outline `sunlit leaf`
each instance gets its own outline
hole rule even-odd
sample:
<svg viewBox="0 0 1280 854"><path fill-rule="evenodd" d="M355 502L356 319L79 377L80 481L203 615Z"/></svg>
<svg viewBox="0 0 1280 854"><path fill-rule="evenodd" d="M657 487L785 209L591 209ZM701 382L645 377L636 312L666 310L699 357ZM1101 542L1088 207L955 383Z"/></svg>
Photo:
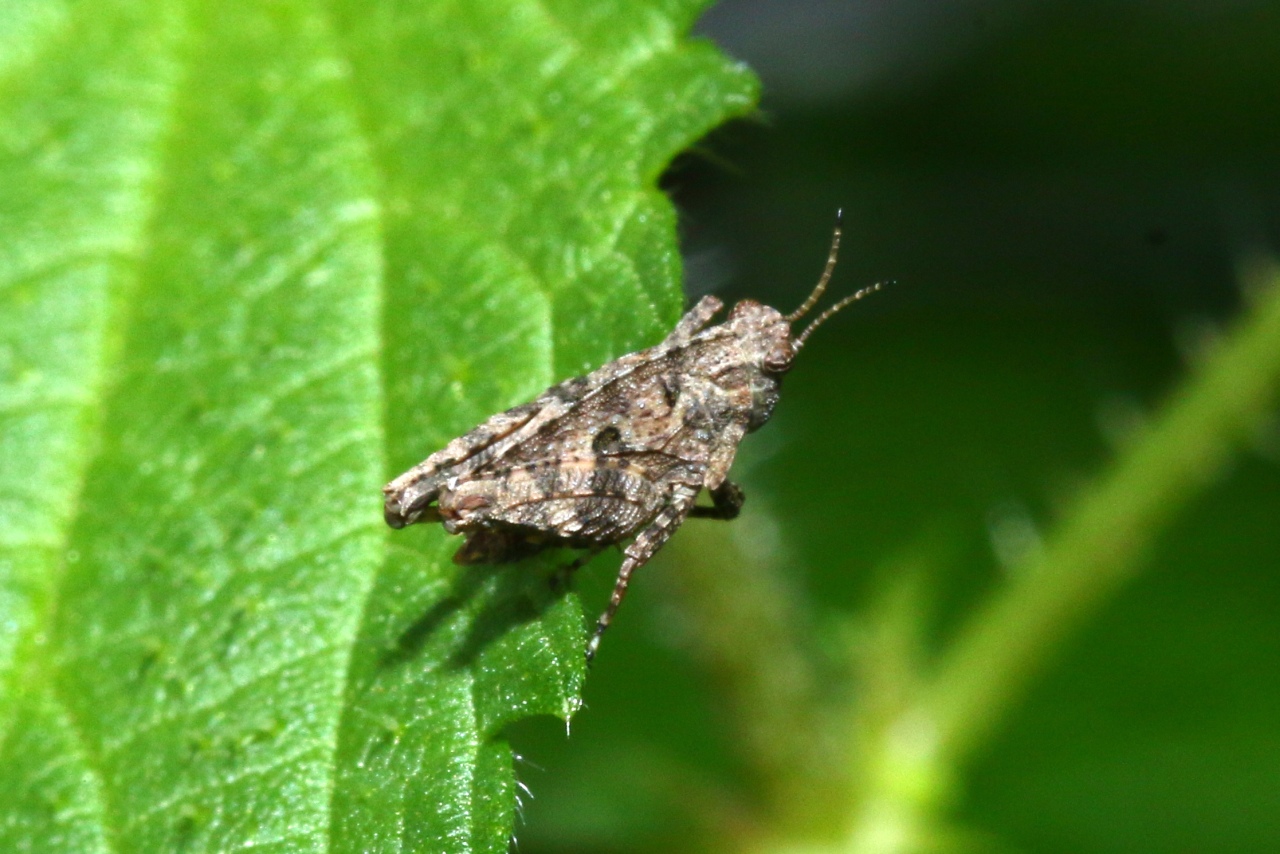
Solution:
<svg viewBox="0 0 1280 854"><path fill-rule="evenodd" d="M653 184L669 158L720 121L751 109L755 83L744 70L684 36L702 2L273 2L231 7L194 0L107 0L92 4L0 1L0 691L0 849L89 851L312 850L503 851L511 832L515 786L502 726L529 713L571 714L584 677L582 607L533 571L462 572L448 561L454 543L435 527L388 533L381 522L380 484L481 418L562 378L660 336L682 308L672 209Z"/></svg>

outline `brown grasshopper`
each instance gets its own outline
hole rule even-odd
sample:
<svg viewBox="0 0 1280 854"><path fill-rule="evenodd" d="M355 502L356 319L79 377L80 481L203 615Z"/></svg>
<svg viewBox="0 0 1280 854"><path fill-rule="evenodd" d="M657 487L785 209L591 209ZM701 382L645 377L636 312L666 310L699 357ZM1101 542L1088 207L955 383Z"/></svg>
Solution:
<svg viewBox="0 0 1280 854"><path fill-rule="evenodd" d="M825 268L814 290L797 310L787 315L753 300L738 301L722 324L707 325L724 304L714 296L704 296L660 344L619 358L586 375L554 385L536 399L493 416L385 486L385 522L396 529L418 522L441 522L447 532L467 537L453 558L459 564L510 562L552 548L586 549L574 569L605 548L628 541L612 596L585 650L589 662L625 596L632 573L650 559L688 516L729 520L737 516L745 498L741 488L726 478L741 439L768 421L779 398L780 381L812 332L843 307L880 288L879 283L836 302L794 336L790 324L808 313L825 291L837 261L842 226L838 215ZM703 488L709 491L711 507L694 504Z"/></svg>

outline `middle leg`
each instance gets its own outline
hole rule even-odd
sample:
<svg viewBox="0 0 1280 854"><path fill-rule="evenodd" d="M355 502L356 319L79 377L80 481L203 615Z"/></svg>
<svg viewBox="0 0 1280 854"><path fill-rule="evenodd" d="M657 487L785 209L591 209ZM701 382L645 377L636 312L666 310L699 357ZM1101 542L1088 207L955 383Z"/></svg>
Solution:
<svg viewBox="0 0 1280 854"><path fill-rule="evenodd" d="M690 513L690 517L730 520L738 516L745 499L744 493L740 486L726 479L716 488L709 492L714 505L710 507L694 506Z"/></svg>

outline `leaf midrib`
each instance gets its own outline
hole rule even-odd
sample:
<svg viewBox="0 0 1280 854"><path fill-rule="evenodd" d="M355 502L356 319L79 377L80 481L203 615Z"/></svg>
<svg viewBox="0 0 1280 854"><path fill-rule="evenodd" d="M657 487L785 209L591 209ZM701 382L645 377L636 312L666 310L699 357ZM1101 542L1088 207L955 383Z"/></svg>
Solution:
<svg viewBox="0 0 1280 854"><path fill-rule="evenodd" d="M154 79L155 88L166 92L166 98L139 98L134 106L166 102L157 113L156 132L149 155L137 158L140 168L134 188L144 210L130 238L103 249L97 261L106 267L106 307L100 330L95 380L81 397L80 435L82 447L75 472L65 481L65 492L70 496L66 512L49 543L49 583L42 612L32 622L30 633L20 642L14 669L17 685L42 685L50 701L67 722L83 767L94 776L98 795L96 815L101 821L102 838L109 851L118 850L117 830L109 820L113 813L101 761L85 735L86 729L74 713L74 705L63 695L51 644L36 639L53 637L72 535L81 519L88 475L101 452L101 429L113 388L119 380L122 358L133 324L136 302L128 297L137 286L151 243L159 200L163 197L166 172L164 168L175 133L182 79L190 63L182 61L182 44L189 35L179 1L157 4L174 18L159 29L168 33L170 41L156 40L156 49L168 48L170 55L156 67L170 70L169 80ZM84 21L69 15L66 28L57 35L70 41ZM96 253L86 251L79 260L92 265ZM0 751L9 734L9 727L0 733ZM60 39L50 38L50 52Z"/></svg>

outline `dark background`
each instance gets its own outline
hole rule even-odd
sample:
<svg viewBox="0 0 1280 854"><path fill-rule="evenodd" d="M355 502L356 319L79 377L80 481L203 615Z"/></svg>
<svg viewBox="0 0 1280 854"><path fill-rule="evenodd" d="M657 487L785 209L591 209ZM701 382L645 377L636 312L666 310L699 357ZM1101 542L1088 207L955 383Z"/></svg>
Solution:
<svg viewBox="0 0 1280 854"><path fill-rule="evenodd" d="M836 207L845 208L845 247L832 291L836 297L883 278L897 283L848 310L816 334L788 378L776 419L744 444L736 469L754 513L733 534L775 555L820 650L834 624L855 627L896 556L924 545L942 556L929 580L927 635L934 644L1001 578L1013 550L1049 531L1075 487L1106 468L1127 428L1153 409L1193 366L1197 349L1242 309L1239 271L1280 244L1280 4L1253 2L838 2L834 0L724 0L698 29L754 68L765 84L762 116L724 128L673 165L663 184L681 209L689 293L758 298L789 312L817 280ZM1280 433L1270 431L1162 534L1143 574L1046 663L1027 698L957 777L942 824L955 833L940 849L1048 852L1280 851ZM520 852L717 850L711 802L752 803L753 780L716 675L688 651L700 632L681 597L681 556L709 534L694 521L677 536L687 542L644 571L600 654L570 741L558 722L534 721L513 732L518 774L531 791L516 833ZM580 578L590 612L610 585L614 559L599 561Z"/></svg>

